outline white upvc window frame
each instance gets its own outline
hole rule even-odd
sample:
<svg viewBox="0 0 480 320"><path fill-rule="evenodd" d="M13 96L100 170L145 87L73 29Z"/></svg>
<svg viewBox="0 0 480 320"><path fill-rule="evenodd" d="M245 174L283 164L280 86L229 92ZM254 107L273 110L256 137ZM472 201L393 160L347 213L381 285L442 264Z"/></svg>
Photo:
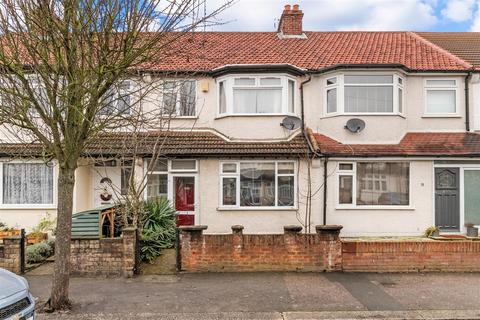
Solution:
<svg viewBox="0 0 480 320"><path fill-rule="evenodd" d="M172 188L173 176L178 175L186 174L190 175L197 177L199 169L198 166L198 159L169 159L171 160L163 159L157 159L157 161L162 161L166 162L167 168L166 170L153 170L155 169L149 170L150 161L153 159L149 158L146 158L145 161L144 171L144 175L147 176L146 184L145 188L143 192L143 196L145 200L148 200L148 194L147 190L148 186L148 176L153 175L167 175L167 198L171 201L173 201L173 192ZM188 160L195 161L195 169L172 169L172 162L177 160Z"/></svg>
<svg viewBox="0 0 480 320"><path fill-rule="evenodd" d="M340 115L356 116L357 115L380 115L395 116L399 115L404 116L406 107L405 98L405 77L396 72L384 73L372 73L366 72L364 73L343 73L326 76L323 80L323 117L328 117ZM383 86L392 86L393 92L392 98L393 100L393 108L392 112L345 112L345 86L370 86L374 87ZM349 75L364 76L392 76L392 83L352 84L345 84L344 76L351 76ZM328 112L327 97L327 92L332 89L337 89L337 107L335 112ZM399 107L399 89L401 89L402 95L402 107L400 111ZM336 79L336 83L331 85L327 83L331 79Z"/></svg>
<svg viewBox="0 0 480 320"><path fill-rule="evenodd" d="M217 79L216 84L216 108L217 118L228 116L264 116L295 115L297 111L297 99L298 95L297 80L293 77L287 74L277 74L237 74L224 76ZM282 103L281 112L277 113L235 113L233 109L234 105L233 92L233 88L258 89L279 88L282 87ZM255 86L243 86L234 84L235 78L251 78L255 79ZM260 78L279 78L282 84L278 86L260 85ZM220 112L220 83L223 83L226 97L226 105L225 112ZM290 111L289 104L289 81L293 81L293 112Z"/></svg>
<svg viewBox="0 0 480 320"><path fill-rule="evenodd" d="M337 210L345 209L366 210L413 210L412 201L412 184L411 163L410 161L382 160L376 160L364 159L366 160L352 161L339 161L336 169L335 188L335 205ZM357 205L357 162L373 163L377 162L386 163L409 163L409 183L408 205ZM340 204L340 176L352 176L352 204ZM340 164L345 164L352 165L352 170L340 170Z"/></svg>
<svg viewBox="0 0 480 320"><path fill-rule="evenodd" d="M219 162L219 210L239 210L244 211L281 210L298 210L298 162L294 160L279 160L233 160L231 161L227 160ZM274 199L275 206L240 206L240 163L275 163L275 201ZM291 206L278 206L278 178L283 176L294 177L294 204ZM236 205L223 205L223 178L236 178ZM293 174L278 174L278 163L292 163L294 166L294 170ZM223 173L223 164L236 164L236 172Z"/></svg>
<svg viewBox="0 0 480 320"><path fill-rule="evenodd" d="M167 78L162 80L160 92L161 103L162 115L163 117L167 117L171 116L175 118L182 118L187 119L196 118L198 114L197 105L198 97L199 93L198 87L198 83L197 79L193 78ZM195 93L194 104L194 110L193 115L180 115L181 107L181 92L180 88L177 89L176 94L176 98L175 113L169 114L168 112L164 113L164 101L165 89L164 87L166 83L171 82L175 82L182 83L180 82L192 81L194 84Z"/></svg>
<svg viewBox="0 0 480 320"><path fill-rule="evenodd" d="M425 78L423 83L424 85L424 113L423 117L440 118L456 117L460 117L459 108L460 104L459 83L459 79L455 78L444 77L440 78L435 78L431 77L429 78ZM428 112L428 91L454 91L455 95L455 112L449 113L438 113ZM455 85L428 85L428 81L432 80L443 81L455 81Z"/></svg>
<svg viewBox="0 0 480 320"><path fill-rule="evenodd" d="M3 174L4 164L22 163L23 164L45 164L45 161L29 160L27 161L15 160L10 161L0 162L0 209L57 209L58 177L58 173L56 169L56 163L51 163L53 168L52 172L53 186L53 199L52 197L53 202L49 204L3 204Z"/></svg>
<svg viewBox="0 0 480 320"><path fill-rule="evenodd" d="M127 116L132 114L132 109L135 103L134 98L135 82L131 79L123 79L118 86L118 88L114 88L118 84L113 84L109 90L105 93L103 101L104 105L98 114L103 118L108 117L115 115L125 115ZM118 107L121 97L127 97L128 95L129 101L129 106L121 113ZM128 89L120 88L124 83L128 83ZM109 102L109 95L113 95L113 102Z"/></svg>

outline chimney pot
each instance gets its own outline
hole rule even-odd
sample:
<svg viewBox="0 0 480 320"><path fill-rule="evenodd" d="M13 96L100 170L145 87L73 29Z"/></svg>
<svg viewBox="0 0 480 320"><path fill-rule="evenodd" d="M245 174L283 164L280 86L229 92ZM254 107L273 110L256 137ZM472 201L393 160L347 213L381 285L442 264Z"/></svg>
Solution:
<svg viewBox="0 0 480 320"><path fill-rule="evenodd" d="M284 11L290 11L291 9L291 5L285 5L284 7Z"/></svg>
<svg viewBox="0 0 480 320"><path fill-rule="evenodd" d="M294 5L293 6L293 11L298 11L299 10L299 6L300 5L296 4Z"/></svg>

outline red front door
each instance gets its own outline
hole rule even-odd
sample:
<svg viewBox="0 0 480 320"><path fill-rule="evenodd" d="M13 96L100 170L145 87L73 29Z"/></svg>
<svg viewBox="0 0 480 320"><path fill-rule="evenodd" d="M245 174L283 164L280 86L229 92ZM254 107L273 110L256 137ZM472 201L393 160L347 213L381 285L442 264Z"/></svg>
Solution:
<svg viewBox="0 0 480 320"><path fill-rule="evenodd" d="M188 225L195 225L195 176L174 176L174 198L175 208L177 212L177 226Z"/></svg>

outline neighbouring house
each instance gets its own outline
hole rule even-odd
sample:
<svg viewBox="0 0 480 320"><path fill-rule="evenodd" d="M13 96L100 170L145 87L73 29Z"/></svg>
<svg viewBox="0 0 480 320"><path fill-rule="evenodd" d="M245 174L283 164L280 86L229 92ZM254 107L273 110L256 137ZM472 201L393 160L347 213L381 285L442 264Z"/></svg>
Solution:
<svg viewBox="0 0 480 320"><path fill-rule="evenodd" d="M121 147L123 153L130 148L135 156L144 160L138 164L145 168L158 137L164 138L163 157L149 173L144 199L167 197L177 209L180 224L208 225L207 233L229 233L232 225L244 225L246 233L280 233L285 225L342 224L344 236L384 236L421 235L428 226L436 225L444 232L465 233L465 223L480 224L480 125L480 45L480 33L462 34L473 50L450 44L456 33L376 32L315 32L302 30L303 13L297 5L284 7L277 31L268 32L197 32L180 37L176 45L176 54L160 61L152 61L145 72L164 81L163 91L154 98L175 114L167 130L144 131L141 145L131 139L128 131L106 133L89 146L89 154L102 160L86 159L77 171L74 201L75 212L87 210L116 201L106 181L118 185L121 194L126 188L125 169L115 157ZM56 203L56 166L33 160L22 160L13 156L25 151L25 146L2 142L0 152L4 160L0 165L0 221L31 229L46 212L54 214ZM180 89L173 90L172 82L181 80ZM27 151L35 155L35 145ZM148 102L140 106L148 108Z"/></svg>

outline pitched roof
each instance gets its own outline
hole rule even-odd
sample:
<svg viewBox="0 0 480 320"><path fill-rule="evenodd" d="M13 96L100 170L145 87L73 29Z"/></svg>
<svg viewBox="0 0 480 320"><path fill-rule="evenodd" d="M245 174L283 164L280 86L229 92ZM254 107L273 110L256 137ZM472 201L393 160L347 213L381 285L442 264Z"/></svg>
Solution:
<svg viewBox="0 0 480 320"><path fill-rule="evenodd" d="M441 47L478 68L480 68L480 32L417 32L417 34L440 47Z"/></svg>
<svg viewBox="0 0 480 320"><path fill-rule="evenodd" d="M217 133L210 131L156 131L133 134L128 132L105 133L98 137L87 145L85 155L96 157L105 156L127 155L146 156L152 155L152 153L175 157L229 156L292 156L297 157L308 153L308 146L302 135L298 134L290 140L272 141L231 141ZM38 144L26 144L0 143L0 155L5 156L23 157L30 156L34 157L42 154L42 147Z"/></svg>
<svg viewBox="0 0 480 320"><path fill-rule="evenodd" d="M424 71L442 70L447 71L459 71L472 68L470 64L427 41L413 32L306 32L306 39L294 38L286 38L280 39L276 32L201 32L197 33L187 33L172 44L169 49L170 55L162 54L162 58L143 65L143 69L162 71L209 71L226 65L251 64L290 64L306 70L314 71L339 65L355 65L372 64L383 65L400 64L411 70Z"/></svg>
<svg viewBox="0 0 480 320"><path fill-rule="evenodd" d="M343 144L331 138L321 134L311 132L310 136L314 141L318 150L322 154L332 156L412 156L480 156L480 134L463 132L414 132L406 134L398 144Z"/></svg>

